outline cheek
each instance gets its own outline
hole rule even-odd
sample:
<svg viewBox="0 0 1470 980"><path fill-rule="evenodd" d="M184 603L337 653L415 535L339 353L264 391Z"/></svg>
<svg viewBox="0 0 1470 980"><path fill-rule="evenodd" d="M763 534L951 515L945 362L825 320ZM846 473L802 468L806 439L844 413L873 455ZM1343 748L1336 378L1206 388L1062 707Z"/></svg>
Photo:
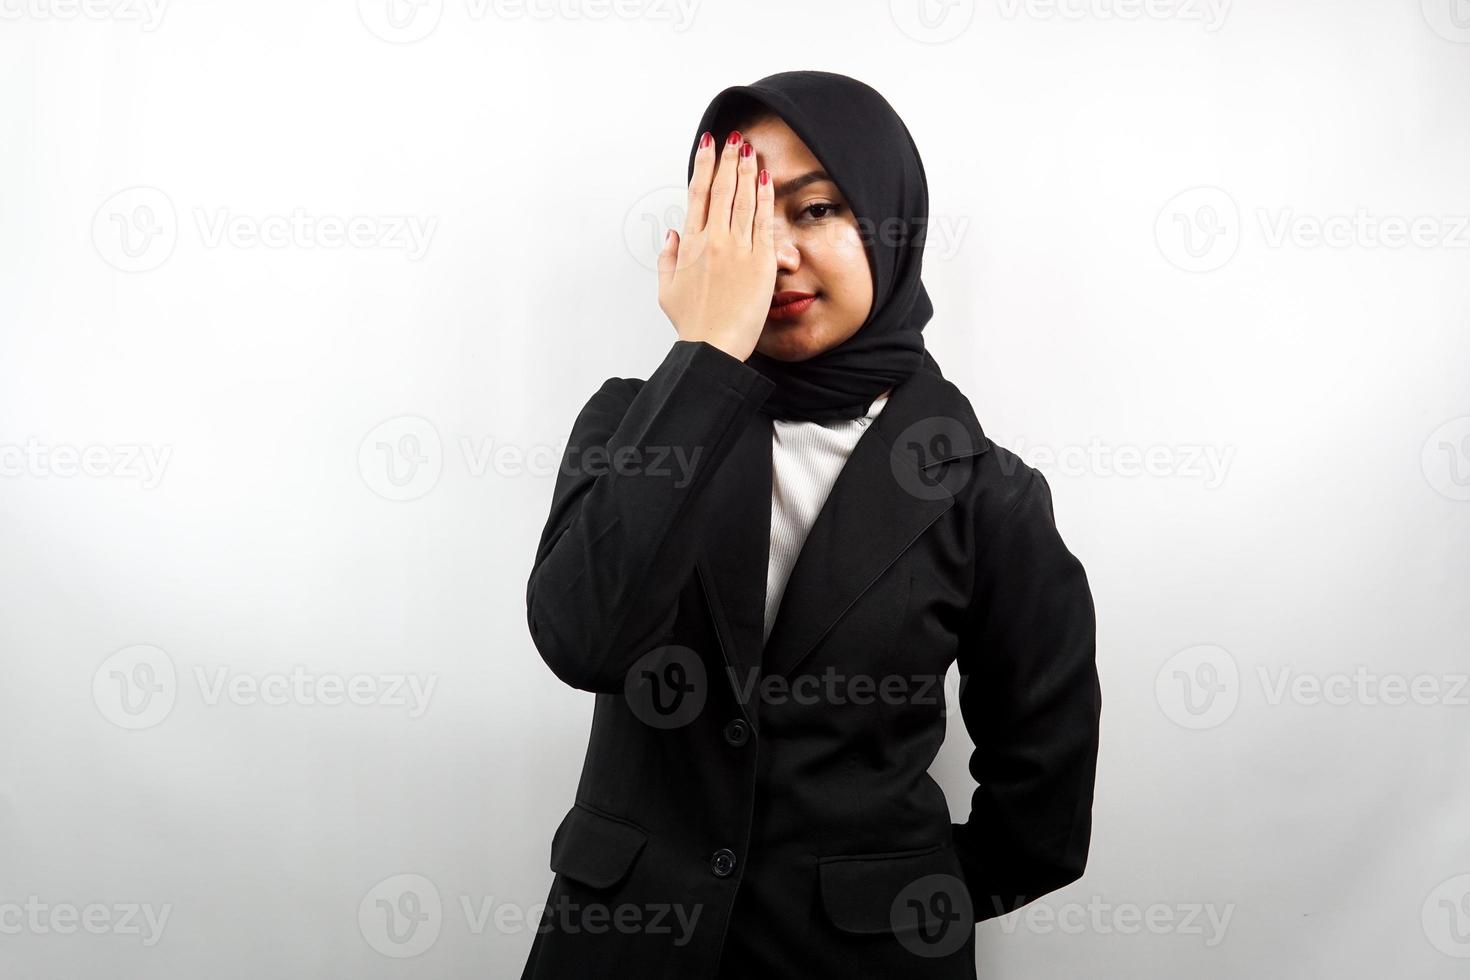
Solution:
<svg viewBox="0 0 1470 980"><path fill-rule="evenodd" d="M872 282L866 252L857 226L847 224L834 224L821 229L803 249L809 261L817 270L833 307L856 312L860 319L865 313L871 301Z"/></svg>

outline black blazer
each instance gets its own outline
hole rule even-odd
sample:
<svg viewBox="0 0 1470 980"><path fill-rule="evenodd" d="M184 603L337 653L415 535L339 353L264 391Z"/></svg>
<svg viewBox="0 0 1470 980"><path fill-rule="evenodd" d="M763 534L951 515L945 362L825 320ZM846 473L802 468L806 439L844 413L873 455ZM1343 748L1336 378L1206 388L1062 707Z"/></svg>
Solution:
<svg viewBox="0 0 1470 980"><path fill-rule="evenodd" d="M1095 613L1086 574L1057 533L1048 485L1040 473L985 437L965 395L927 368L897 386L846 462L797 559L768 644L762 645L770 508L770 428L756 412L774 383L710 343L680 340L647 380L608 379L575 421L527 589L529 627L538 651L558 679L598 696L576 801L551 838L553 884L523 978L974 978L974 925L1080 878L1088 855L1101 700L1095 664ZM978 783L967 822L951 823L944 794L927 772L945 736L943 678L957 658L962 680L958 703L975 746L969 770Z"/></svg>

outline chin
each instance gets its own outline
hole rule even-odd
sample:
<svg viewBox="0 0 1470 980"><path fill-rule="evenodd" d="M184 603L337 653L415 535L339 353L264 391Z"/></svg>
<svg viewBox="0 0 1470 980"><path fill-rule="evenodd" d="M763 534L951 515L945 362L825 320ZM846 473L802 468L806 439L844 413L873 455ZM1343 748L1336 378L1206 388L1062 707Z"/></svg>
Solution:
<svg viewBox="0 0 1470 980"><path fill-rule="evenodd" d="M776 324L765 327L756 347L757 351L775 360L786 362L799 362L810 358L833 345L822 343L826 332L816 327Z"/></svg>

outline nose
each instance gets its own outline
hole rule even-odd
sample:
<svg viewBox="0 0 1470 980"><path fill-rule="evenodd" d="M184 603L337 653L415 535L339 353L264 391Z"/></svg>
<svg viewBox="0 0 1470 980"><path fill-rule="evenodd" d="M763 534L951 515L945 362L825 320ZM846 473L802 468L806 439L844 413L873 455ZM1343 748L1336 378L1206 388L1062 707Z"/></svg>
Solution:
<svg viewBox="0 0 1470 980"><path fill-rule="evenodd" d="M778 271L795 272L799 267L801 259L800 252L796 245L790 226L787 222L779 220L775 223L774 234L774 245Z"/></svg>

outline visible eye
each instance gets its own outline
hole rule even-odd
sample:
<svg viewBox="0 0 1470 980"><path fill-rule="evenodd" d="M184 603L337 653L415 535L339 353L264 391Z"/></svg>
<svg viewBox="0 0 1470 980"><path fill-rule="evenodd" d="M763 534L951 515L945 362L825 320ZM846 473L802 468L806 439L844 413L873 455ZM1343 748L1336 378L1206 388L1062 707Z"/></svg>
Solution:
<svg viewBox="0 0 1470 980"><path fill-rule="evenodd" d="M805 207L802 212L804 214L809 214L815 210L825 212L820 214L812 214L813 220L821 220L827 217L840 213L843 209L843 205L825 202L813 202Z"/></svg>

